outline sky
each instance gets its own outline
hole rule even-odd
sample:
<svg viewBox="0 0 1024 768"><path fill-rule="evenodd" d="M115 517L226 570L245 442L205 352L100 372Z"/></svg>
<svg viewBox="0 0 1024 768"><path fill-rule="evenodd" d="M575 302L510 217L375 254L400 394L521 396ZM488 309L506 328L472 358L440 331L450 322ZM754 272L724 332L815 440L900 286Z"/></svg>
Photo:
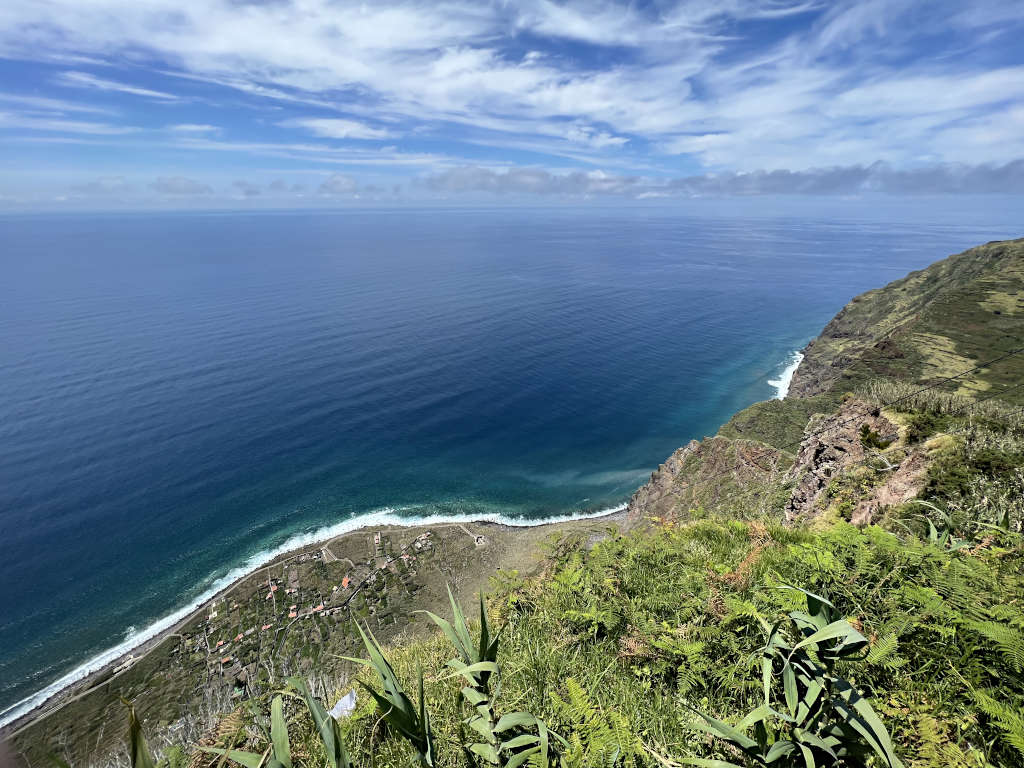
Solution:
<svg viewBox="0 0 1024 768"><path fill-rule="evenodd" d="M650 200L802 195L807 196L1024 195L1024 0L690 0L619 3L591 0L348 2L337 0L4 0L0 5L0 209L153 207L342 206L360 202L464 200Z"/></svg>

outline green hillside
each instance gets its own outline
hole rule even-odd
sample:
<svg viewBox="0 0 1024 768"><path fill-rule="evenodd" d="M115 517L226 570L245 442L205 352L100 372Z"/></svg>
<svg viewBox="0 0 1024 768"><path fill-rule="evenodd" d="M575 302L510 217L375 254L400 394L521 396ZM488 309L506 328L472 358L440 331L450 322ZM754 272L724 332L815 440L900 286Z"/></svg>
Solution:
<svg viewBox="0 0 1024 768"><path fill-rule="evenodd" d="M798 397L853 389L877 376L929 384L1024 347L1024 239L986 244L953 256L877 290L870 291L853 299L805 350L805 357L792 383L791 393ZM962 394L992 393L1019 384L1024 371L1024 360L1016 357L957 380L946 387ZM1008 401L1024 403L1024 388L1005 393Z"/></svg>

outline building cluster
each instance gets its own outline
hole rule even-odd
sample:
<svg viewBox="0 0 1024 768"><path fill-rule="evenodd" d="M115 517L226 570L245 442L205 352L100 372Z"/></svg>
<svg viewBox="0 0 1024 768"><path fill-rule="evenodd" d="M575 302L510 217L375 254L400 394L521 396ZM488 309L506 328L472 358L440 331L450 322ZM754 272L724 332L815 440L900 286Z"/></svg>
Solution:
<svg viewBox="0 0 1024 768"><path fill-rule="evenodd" d="M237 694L284 675L300 672L325 652L344 653L355 651L358 637L353 620L364 622L374 629L395 623L406 615L396 612L395 604L403 604L421 587L417 579L421 560L433 556L434 535L427 531L396 552L388 535L379 530L366 539L368 545L362 558L338 557L329 543L317 551L307 551L258 572L209 606L208 612L182 633L176 653L180 663L187 664L208 684L219 682L233 686Z"/></svg>

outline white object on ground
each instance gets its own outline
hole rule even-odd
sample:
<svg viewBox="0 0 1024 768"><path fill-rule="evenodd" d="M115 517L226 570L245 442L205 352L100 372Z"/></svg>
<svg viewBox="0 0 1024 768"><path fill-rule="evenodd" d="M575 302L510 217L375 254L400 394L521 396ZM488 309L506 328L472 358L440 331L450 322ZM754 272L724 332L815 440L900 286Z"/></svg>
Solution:
<svg viewBox="0 0 1024 768"><path fill-rule="evenodd" d="M339 720L350 715L354 712L356 705L356 691L352 690L340 699L332 708L329 713L335 720Z"/></svg>

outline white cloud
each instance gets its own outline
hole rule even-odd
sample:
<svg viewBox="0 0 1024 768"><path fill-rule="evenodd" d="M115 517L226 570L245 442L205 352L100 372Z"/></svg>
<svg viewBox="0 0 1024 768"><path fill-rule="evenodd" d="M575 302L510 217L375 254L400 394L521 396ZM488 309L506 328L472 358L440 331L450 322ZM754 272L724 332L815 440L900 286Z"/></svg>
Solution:
<svg viewBox="0 0 1024 768"><path fill-rule="evenodd" d="M1022 144L1007 134L1024 99L1024 67L985 70L983 58L969 55L995 32L1021 31L1020 0L995 0L967 7L951 0L924 5L904 0L671 0L645 5L604 0L495 2L398 0L365 4L302 0L239 4L234 0L8 0L0 5L0 52L23 57L97 57L159 61L162 72L235 89L249 97L337 110L346 117L291 118L277 123L323 138L369 140L423 135L546 153L584 162L627 159L640 147L654 155L682 153L708 168L746 170L865 164L879 159L901 164L954 160L973 163L1005 159ZM450 162L427 153L338 154L332 146L303 147L249 142L250 151L291 157L316 155L323 162L407 164ZM61 74L59 83L168 101L175 95L79 71ZM244 142L192 147L243 152ZM940 35L956 36L955 48L934 50Z"/></svg>
<svg viewBox="0 0 1024 768"><path fill-rule="evenodd" d="M396 136L391 130L373 127L360 122L346 119L324 118L294 118L279 123L280 126L301 128L319 137L342 139L386 139Z"/></svg>
<svg viewBox="0 0 1024 768"><path fill-rule="evenodd" d="M72 189L76 194L88 197L100 197L123 196L135 191L135 187L122 176L105 176L87 182L73 185Z"/></svg>
<svg viewBox="0 0 1024 768"><path fill-rule="evenodd" d="M136 132L137 128L127 126L76 120L69 120L57 117L43 117L5 112L0 112L0 128L13 128L37 131L58 132L99 135L120 135Z"/></svg>
<svg viewBox="0 0 1024 768"><path fill-rule="evenodd" d="M153 191L166 196L194 196L211 194L213 190L205 183L186 177L178 176L174 177L160 177L149 186Z"/></svg>
<svg viewBox="0 0 1024 768"><path fill-rule="evenodd" d="M153 90L99 77L88 73L75 71L67 71L59 74L56 78L57 83L65 86L119 92L160 100L178 100L177 96L165 92Z"/></svg>
<svg viewBox="0 0 1024 768"><path fill-rule="evenodd" d="M1024 159L1008 163L984 165L942 164L923 166L912 169L898 169L883 163L793 171L785 170L711 174L666 179L640 176L611 175L600 171L555 173L539 168L516 168L504 170L474 166L462 166L422 178L418 183L432 192L445 194L546 195L570 197L614 196L641 199L668 197L720 197L782 195L862 195L892 194L909 195L1024 194Z"/></svg>
<svg viewBox="0 0 1024 768"><path fill-rule="evenodd" d="M173 146L184 149L218 152L230 152L281 158L298 159L315 162L359 166L385 166L414 167L449 165L455 160L442 155L399 151L394 147L371 148L367 149L320 144L268 142L225 141L206 138L183 137Z"/></svg>
<svg viewBox="0 0 1024 768"><path fill-rule="evenodd" d="M253 198L259 196L263 191L261 186L245 180L235 180L232 185L239 195L244 198Z"/></svg>
<svg viewBox="0 0 1024 768"><path fill-rule="evenodd" d="M358 192L359 186L355 179L343 174L337 173L332 175L320 185L319 189L320 195L335 196L343 196L348 197L355 196Z"/></svg>
<svg viewBox="0 0 1024 768"><path fill-rule="evenodd" d="M66 112L94 114L112 114L111 110L93 105L46 97L21 94L0 93L0 102L11 104L35 112L53 112L62 113Z"/></svg>
<svg viewBox="0 0 1024 768"><path fill-rule="evenodd" d="M217 133L221 130L218 126L206 124L198 124L187 123L183 124L178 124L167 126L167 129L177 133L189 135L197 135Z"/></svg>

